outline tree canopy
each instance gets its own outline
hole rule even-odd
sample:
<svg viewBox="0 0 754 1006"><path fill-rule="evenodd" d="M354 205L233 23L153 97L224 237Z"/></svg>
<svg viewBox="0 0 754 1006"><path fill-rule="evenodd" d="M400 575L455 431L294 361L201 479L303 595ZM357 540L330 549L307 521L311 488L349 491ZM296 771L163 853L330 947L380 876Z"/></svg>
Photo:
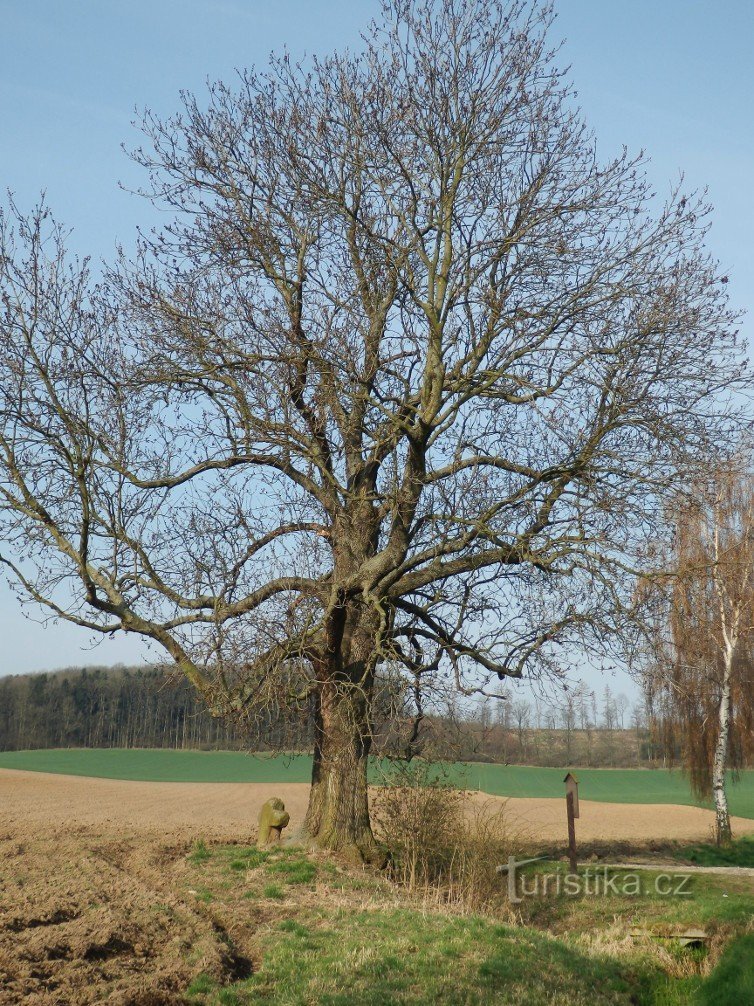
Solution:
<svg viewBox="0 0 754 1006"><path fill-rule="evenodd" d="M448 680L462 690L485 689L494 677L561 669L570 645L606 653L615 648L648 532L664 520L664 497L739 421L725 393L745 379L724 277L703 248L710 210L704 197L674 188L658 202L645 175L643 154L600 161L551 41L552 5L524 0L385 0L358 53L343 52L297 64L286 53L201 97L184 95L182 112L165 121L146 111L134 157L146 170L145 194L168 213L169 222L92 285L87 267L66 257L64 233L42 209L28 217L11 206L0 222L0 522L6 567L24 595L90 630L138 632L164 647L218 712L248 709L282 693L291 704L315 700L318 740L308 830L323 845L370 845L365 779L371 693L377 663L401 665L415 682L417 697Z"/></svg>

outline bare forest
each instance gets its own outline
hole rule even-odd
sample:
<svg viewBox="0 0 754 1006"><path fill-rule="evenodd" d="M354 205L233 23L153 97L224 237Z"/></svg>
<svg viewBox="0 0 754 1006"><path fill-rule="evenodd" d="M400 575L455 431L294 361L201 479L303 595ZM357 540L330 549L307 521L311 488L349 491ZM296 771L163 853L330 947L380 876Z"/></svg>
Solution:
<svg viewBox="0 0 754 1006"><path fill-rule="evenodd" d="M315 730L308 709L294 717L270 710L266 720L258 716L244 724L212 716L191 684L169 667L72 668L50 673L6 677L0 680L0 751L76 747L105 748L161 748L279 752L312 751ZM632 704L623 693L614 694L608 685L598 693L580 682L571 690L540 700L510 697L506 700L477 702L463 708L456 702L428 713L425 728L425 754L443 760L482 761L521 765L661 768L678 763L682 753L680 742L673 753L667 747L670 706L644 698ZM398 711L396 689L379 682L374 705L374 754L403 759L414 721L405 695Z"/></svg>

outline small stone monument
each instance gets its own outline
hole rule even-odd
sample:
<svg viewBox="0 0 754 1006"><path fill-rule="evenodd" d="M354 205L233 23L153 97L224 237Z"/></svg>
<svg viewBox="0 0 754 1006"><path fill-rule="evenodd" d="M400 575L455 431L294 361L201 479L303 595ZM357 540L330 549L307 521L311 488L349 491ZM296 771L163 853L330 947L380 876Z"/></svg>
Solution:
<svg viewBox="0 0 754 1006"><path fill-rule="evenodd" d="M285 810L284 802L278 798L272 798L263 804L258 819L258 827L257 846L262 847L280 842L282 829L289 824L290 816Z"/></svg>

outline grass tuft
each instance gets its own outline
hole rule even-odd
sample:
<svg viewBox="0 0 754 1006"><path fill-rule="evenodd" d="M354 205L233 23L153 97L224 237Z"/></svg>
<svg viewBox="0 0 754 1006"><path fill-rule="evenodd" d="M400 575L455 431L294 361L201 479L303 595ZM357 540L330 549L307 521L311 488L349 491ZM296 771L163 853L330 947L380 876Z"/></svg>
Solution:
<svg viewBox="0 0 754 1006"><path fill-rule="evenodd" d="M188 996L193 997L208 995L216 988L216 982L212 977L206 974L202 973L193 980L186 991Z"/></svg>
<svg viewBox="0 0 754 1006"><path fill-rule="evenodd" d="M199 839L194 844L192 851L188 857L189 862L195 865L208 861L212 856L211 851L207 848L206 844L203 840Z"/></svg>
<svg viewBox="0 0 754 1006"><path fill-rule="evenodd" d="M282 922L279 927L281 931L289 933L301 937L308 937L310 934L310 930L293 919L287 919Z"/></svg>
<svg viewBox="0 0 754 1006"><path fill-rule="evenodd" d="M317 867L310 861L306 859L300 859L292 860L288 859L274 862L268 865L269 872L283 875L286 883L291 884L304 884L309 883L313 880L317 873Z"/></svg>
<svg viewBox="0 0 754 1006"><path fill-rule="evenodd" d="M271 884L264 887L263 892L263 897L274 900L283 900L285 897L285 893L278 885Z"/></svg>

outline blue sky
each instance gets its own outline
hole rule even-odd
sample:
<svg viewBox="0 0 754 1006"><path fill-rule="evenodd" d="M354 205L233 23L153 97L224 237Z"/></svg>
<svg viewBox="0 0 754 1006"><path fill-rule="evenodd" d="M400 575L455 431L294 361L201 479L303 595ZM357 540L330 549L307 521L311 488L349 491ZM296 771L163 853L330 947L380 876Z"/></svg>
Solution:
<svg viewBox="0 0 754 1006"><path fill-rule="evenodd" d="M157 0L117 3L107 0L0 0L0 190L12 189L22 207L30 207L43 188L57 217L74 228L72 247L95 258L108 256L117 239L129 245L136 225L153 221L148 207L116 185L138 183L139 175L119 147L136 141L133 108L147 106L165 116L177 108L179 90L201 91L207 78L231 78L235 68L264 62L268 52L286 45L295 54L359 45L359 30L379 8L373 0L276 0ZM626 144L632 152L644 147L652 158L650 175L661 194L683 169L689 188L707 185L717 212L709 246L726 268L735 305L754 307L754 3L748 0L560 0L556 34L566 40L561 62L570 64L584 114L597 134L601 156L607 157ZM138 659L143 650L130 639L107 640L91 651L86 631L64 626L40 627L26 618L4 586L0 590L0 675L81 663L106 663ZM628 683L619 680L610 686L629 691ZM752 332L752 318L746 319L743 330Z"/></svg>

